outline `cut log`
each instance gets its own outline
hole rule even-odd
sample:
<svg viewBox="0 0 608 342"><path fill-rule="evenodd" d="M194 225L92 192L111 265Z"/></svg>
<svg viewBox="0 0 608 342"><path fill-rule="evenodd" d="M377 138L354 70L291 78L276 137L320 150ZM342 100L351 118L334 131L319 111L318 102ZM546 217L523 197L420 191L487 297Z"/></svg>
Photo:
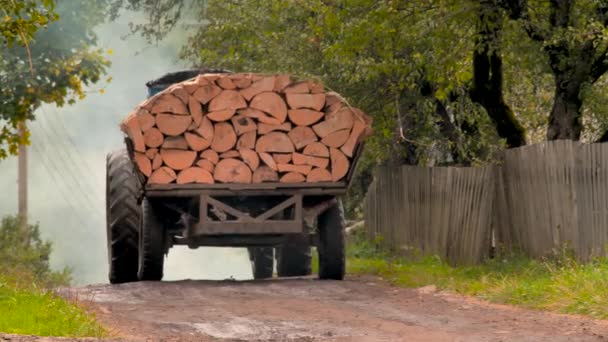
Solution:
<svg viewBox="0 0 608 342"><path fill-rule="evenodd" d="M270 168L275 171L277 171L278 170L277 165L275 161L272 156L268 153L261 152L263 153L259 153L259 156L262 161Z"/></svg>
<svg viewBox="0 0 608 342"><path fill-rule="evenodd" d="M306 155L318 157L329 157L329 151L328 147L323 144L319 142L314 142L309 144L304 148L304 149L302 153Z"/></svg>
<svg viewBox="0 0 608 342"><path fill-rule="evenodd" d="M277 164L285 164L291 162L292 158L292 154L290 153L283 153L285 154L279 153L275 153L272 155Z"/></svg>
<svg viewBox="0 0 608 342"><path fill-rule="evenodd" d="M191 79L191 80L183 82L182 84L184 88L189 94L193 94L196 90L198 90L201 85L204 85L202 84L198 84L196 81L196 79ZM205 82L207 82L206 79Z"/></svg>
<svg viewBox="0 0 608 342"><path fill-rule="evenodd" d="M204 85L213 84L213 82L208 80L205 76L206 75L198 74L194 79L194 81L199 87Z"/></svg>
<svg viewBox="0 0 608 342"><path fill-rule="evenodd" d="M286 99L288 104L291 109L308 108L313 110L318 111L322 110L325 104L325 94L306 94L290 93L286 93Z"/></svg>
<svg viewBox="0 0 608 342"><path fill-rule="evenodd" d="M298 82L291 85L284 89L284 93L288 94L289 93L309 93L310 91L309 87L308 82L304 81L300 82Z"/></svg>
<svg viewBox="0 0 608 342"><path fill-rule="evenodd" d="M252 172L250 168L243 162L239 160L235 159L227 158L229 159L223 159L219 161L214 170L213 176L215 180L224 183L242 183L246 184L251 183L252 179Z"/></svg>
<svg viewBox="0 0 608 342"><path fill-rule="evenodd" d="M229 77L221 77L216 80L216 84L222 88L226 90L233 90L237 88L235 84L233 82Z"/></svg>
<svg viewBox="0 0 608 342"><path fill-rule="evenodd" d="M201 123L196 130L197 133L204 138L209 141L212 141L214 137L214 128L213 124L207 117L203 117Z"/></svg>
<svg viewBox="0 0 608 342"><path fill-rule="evenodd" d="M336 103L343 102L345 102L345 100L338 94L334 92L327 92L326 95L325 106L328 107Z"/></svg>
<svg viewBox="0 0 608 342"><path fill-rule="evenodd" d="M202 137L197 134L186 132L185 135L185 139L187 143L187 144L190 148L191 149L195 151L201 151L207 149L210 145L210 141L209 141Z"/></svg>
<svg viewBox="0 0 608 342"><path fill-rule="evenodd" d="M250 108L246 108L244 109L240 109L237 113L246 117L253 118L257 119L260 123L263 123L271 125L279 125L282 123L277 119L275 118L270 116L259 110Z"/></svg>
<svg viewBox="0 0 608 342"><path fill-rule="evenodd" d="M238 150L242 159L248 165L252 171L254 171L258 168L260 163L260 159L258 155L254 150L248 149L243 148Z"/></svg>
<svg viewBox="0 0 608 342"><path fill-rule="evenodd" d="M137 116L132 112L121 124L121 129L130 139L133 144L134 150L140 152L145 152L146 148L145 139L144 135L142 133ZM156 146L150 146L153 147L158 147ZM145 131L149 132L150 130Z"/></svg>
<svg viewBox="0 0 608 342"><path fill-rule="evenodd" d="M247 76L242 76L240 77L232 78L232 82L240 89L244 89L249 87L252 83L252 81L251 79L246 77Z"/></svg>
<svg viewBox="0 0 608 342"><path fill-rule="evenodd" d="M192 121L192 117L188 115L157 114L156 119L156 124L158 128L163 134L171 136L177 136L183 134L187 130L189 126Z"/></svg>
<svg viewBox="0 0 608 342"><path fill-rule="evenodd" d="M189 100L188 105L189 110L193 120L197 127L200 126L201 122L202 122L203 114L202 105L195 99L191 97Z"/></svg>
<svg viewBox="0 0 608 342"><path fill-rule="evenodd" d="M255 82L245 89L240 91L241 95L248 101L249 101L255 96L261 93L265 92L269 92L273 91L275 83L275 77L271 76L269 77L265 77Z"/></svg>
<svg viewBox="0 0 608 342"><path fill-rule="evenodd" d="M200 153L200 158L202 158L208 160L215 165L216 164L219 162L219 157L218 153L211 149L207 149Z"/></svg>
<svg viewBox="0 0 608 342"><path fill-rule="evenodd" d="M325 93L325 89L323 84L318 82L312 81L314 80L309 80L308 83L311 95L312 94L314 94Z"/></svg>
<svg viewBox="0 0 608 342"><path fill-rule="evenodd" d="M158 153L158 149L156 148L150 148L146 150L145 154L148 159L153 160L154 158Z"/></svg>
<svg viewBox="0 0 608 342"><path fill-rule="evenodd" d="M323 182L331 182L332 180L332 176L330 172L326 169L324 168L314 168L307 176L306 181L310 183Z"/></svg>
<svg viewBox="0 0 608 342"><path fill-rule="evenodd" d="M273 90L276 92L282 92L291 82L291 78L290 76L286 74L281 74L283 75L279 75L275 76L275 82Z"/></svg>
<svg viewBox="0 0 608 342"><path fill-rule="evenodd" d="M295 124L301 126L309 126L317 122L326 115L322 112L316 111L309 109L289 109L288 112L288 116L290 120Z"/></svg>
<svg viewBox="0 0 608 342"><path fill-rule="evenodd" d="M267 113L273 117L277 119L282 123L284 122L287 116L287 106L282 98L277 94L273 92L264 92L257 95L251 100L250 107L256 109L260 110Z"/></svg>
<svg viewBox="0 0 608 342"><path fill-rule="evenodd" d="M254 171L252 179L253 183L276 182L280 181L279 180L278 173L274 170L267 166L260 166Z"/></svg>
<svg viewBox="0 0 608 342"><path fill-rule="evenodd" d="M336 131L344 129L351 129L354 123L353 114L349 108L343 108L334 115L325 119L325 120L313 126L313 129L318 136L322 138Z"/></svg>
<svg viewBox="0 0 608 342"><path fill-rule="evenodd" d="M175 96L181 100L183 104L188 104L189 102L190 95L188 91L180 84L176 84L169 89L170 93Z"/></svg>
<svg viewBox="0 0 608 342"><path fill-rule="evenodd" d="M240 153L236 150L229 150L219 155L220 159L233 158L238 158L240 157Z"/></svg>
<svg viewBox="0 0 608 342"><path fill-rule="evenodd" d="M300 150L309 144L318 140L318 139L314 132L310 127L304 126L298 126L292 130L287 134L295 146L296 150Z"/></svg>
<svg viewBox="0 0 608 342"><path fill-rule="evenodd" d="M258 134L262 135L275 131L279 131L288 132L290 131L292 126L290 122L285 122L285 123L278 125L276 125L261 123L258 124Z"/></svg>
<svg viewBox="0 0 608 342"><path fill-rule="evenodd" d="M196 165L199 167L206 170L211 173L213 173L215 165L210 161L206 159L202 159L198 161L197 160Z"/></svg>
<svg viewBox="0 0 608 342"><path fill-rule="evenodd" d="M234 116L236 110L232 109L225 109L223 110L222 110L211 112L206 115L206 117L212 121L219 122L226 121L230 119Z"/></svg>
<svg viewBox="0 0 608 342"><path fill-rule="evenodd" d="M145 145L151 148L155 148L159 147L163 144L164 140L164 137L162 133L156 128L151 128L144 133L143 137L144 139Z"/></svg>
<svg viewBox="0 0 608 342"><path fill-rule="evenodd" d="M336 103L335 103L325 108L326 119L328 119L335 115L338 111L346 107L340 102Z"/></svg>
<svg viewBox="0 0 608 342"><path fill-rule="evenodd" d="M320 168L327 168L329 164L329 159L327 158L318 157L310 156L294 152L293 154L292 161L293 159L293 164L298 165L307 165L314 166Z"/></svg>
<svg viewBox="0 0 608 342"><path fill-rule="evenodd" d="M339 150L335 148L330 148L331 164L331 169L332 181L336 182L343 178L348 172L349 168L349 162L346 156Z"/></svg>
<svg viewBox="0 0 608 342"><path fill-rule="evenodd" d="M256 134L255 130L250 132L245 133L239 137L236 147L237 149L244 148L251 149L255 149L256 139Z"/></svg>
<svg viewBox="0 0 608 342"><path fill-rule="evenodd" d="M144 132L153 127L154 127L155 123L155 117L146 110L144 109L143 109L138 112L137 118L139 125L141 131Z"/></svg>
<svg viewBox="0 0 608 342"><path fill-rule="evenodd" d="M226 152L234 147L237 141L237 137L235 132L231 124L227 122L223 122L215 124L214 129L214 137L212 141L211 148L219 153Z"/></svg>
<svg viewBox="0 0 608 342"><path fill-rule="evenodd" d="M350 130L348 129L342 129L344 130L339 130L329 134L322 139L321 142L327 146L330 147L338 148L345 144L345 143L348 139L350 135Z"/></svg>
<svg viewBox="0 0 608 342"><path fill-rule="evenodd" d="M247 107L247 104L245 100L238 91L232 90L223 90L220 94L215 97L210 101L208 111L211 112L229 109L233 109L234 110Z"/></svg>
<svg viewBox="0 0 608 342"><path fill-rule="evenodd" d="M168 93L159 94L150 110L151 113L169 113L176 114L185 115L189 114L188 109L184 103L180 99L175 96Z"/></svg>
<svg viewBox="0 0 608 342"><path fill-rule="evenodd" d="M137 165L139 170L147 177L151 176L152 171L152 167L151 162L149 158L147 158L145 154L140 152L135 152L134 155L134 159Z"/></svg>
<svg viewBox="0 0 608 342"><path fill-rule="evenodd" d="M265 152L290 153L294 151L294 146L287 134L279 132L272 132L258 138L256 144L255 149L258 153Z"/></svg>
<svg viewBox="0 0 608 342"><path fill-rule="evenodd" d="M177 176L176 183L179 184L188 184L195 183L210 184L214 184L214 180L212 174L208 171L202 168L198 167L189 167L179 172Z"/></svg>
<svg viewBox="0 0 608 342"><path fill-rule="evenodd" d="M191 95L193 97L202 104L206 104L217 96L222 92L221 88L211 84L206 84L208 85L203 85Z"/></svg>
<svg viewBox="0 0 608 342"><path fill-rule="evenodd" d="M340 149L345 155L352 158L357 144L362 136L365 130L366 126L363 122L359 120L355 120L354 125L352 131L349 136L347 141L344 143Z"/></svg>
<svg viewBox="0 0 608 342"><path fill-rule="evenodd" d="M240 136L245 133L250 132L254 132L257 130L257 126L253 119L244 116L238 115L234 116L233 116L231 120L234 128L237 135Z"/></svg>
<svg viewBox="0 0 608 342"><path fill-rule="evenodd" d="M184 150L168 149L161 149L160 151L164 164L173 169L174 170L182 170L191 166L192 166L196 158L197 154L195 151Z"/></svg>
<svg viewBox="0 0 608 342"><path fill-rule="evenodd" d="M163 166L153 172L148 180L148 183L153 184L168 184L174 181L177 177L175 171L168 167L164 166Z"/></svg>
<svg viewBox="0 0 608 342"><path fill-rule="evenodd" d="M163 162L162 157L159 152L154 158L152 161L152 169L155 170L156 170L161 167Z"/></svg>
<svg viewBox="0 0 608 342"><path fill-rule="evenodd" d="M296 172L289 172L281 177L280 180L281 183L301 183L305 182L306 179L304 175L300 173Z"/></svg>
<svg viewBox="0 0 608 342"><path fill-rule="evenodd" d="M277 168L279 172L296 172L301 174L306 175L312 170L312 166L308 165L303 165L283 164L277 164Z"/></svg>
<svg viewBox="0 0 608 342"><path fill-rule="evenodd" d="M188 150L188 144L183 136L177 136L175 137L166 137L163 142L162 147L164 149L175 149Z"/></svg>

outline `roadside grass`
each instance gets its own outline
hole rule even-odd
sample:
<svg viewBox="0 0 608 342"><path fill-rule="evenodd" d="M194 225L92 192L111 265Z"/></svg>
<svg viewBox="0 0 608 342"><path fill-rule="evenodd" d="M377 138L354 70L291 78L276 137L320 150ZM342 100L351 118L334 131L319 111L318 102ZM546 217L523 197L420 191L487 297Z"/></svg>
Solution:
<svg viewBox="0 0 608 342"><path fill-rule="evenodd" d="M401 257L392 255L378 248L375 244L355 235L350 239L347 249L347 273L355 275L368 274L380 276L395 285L405 287L419 287L434 284L438 289L481 298L497 303L519 305L524 307L570 314L579 314L601 319L608 319L608 259L598 259L587 264L580 263L563 253L558 256L541 260L534 260L518 255L508 255L489 260L480 265L453 267L435 257Z"/></svg>
<svg viewBox="0 0 608 342"><path fill-rule="evenodd" d="M44 336L75 337L104 337L108 334L95 320L94 316L88 313L80 306L62 298L54 293L51 289L61 286L68 286L71 279L71 271L67 269L56 271L51 269L49 261L51 250L51 244L41 239L37 225L28 225L26 230L22 229L18 219L13 216L3 217L0 223L0 332L7 333Z"/></svg>
<svg viewBox="0 0 608 342"><path fill-rule="evenodd" d="M9 281L0 278L0 332L8 333L45 336L78 337L106 337L108 332L95 321L93 316L86 312L83 308L60 297L49 291L33 287L21 288Z"/></svg>

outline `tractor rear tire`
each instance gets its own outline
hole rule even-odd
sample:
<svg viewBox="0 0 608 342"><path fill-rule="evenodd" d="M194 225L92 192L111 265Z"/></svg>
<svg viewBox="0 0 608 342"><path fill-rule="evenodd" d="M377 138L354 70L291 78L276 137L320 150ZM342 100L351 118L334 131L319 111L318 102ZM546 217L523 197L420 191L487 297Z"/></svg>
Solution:
<svg viewBox="0 0 608 342"><path fill-rule="evenodd" d="M165 254L165 233L163 225L157 217L153 206L148 198L144 198L142 204L142 217L140 229L139 250L139 263L138 276L139 280L156 281L162 280Z"/></svg>
<svg viewBox="0 0 608 342"><path fill-rule="evenodd" d="M307 234L298 234L296 235L291 235L287 237L285 243L276 249L277 257L277 272L279 277L288 277L307 276L312 274L311 263L311 247L310 247Z"/></svg>
<svg viewBox="0 0 608 342"><path fill-rule="evenodd" d="M138 281L138 234L141 217L141 209L139 203L142 191L142 186L135 167L126 150L122 149L109 153L106 160L106 197L107 243L109 267L109 281L113 284Z"/></svg>
<svg viewBox="0 0 608 342"><path fill-rule="evenodd" d="M272 278L274 269L274 248L270 247L249 247L248 250L251 262L252 267L252 271L254 279L265 279Z"/></svg>
<svg viewBox="0 0 608 342"><path fill-rule="evenodd" d="M343 280L345 273L345 223L342 203L339 199L337 203L318 216L318 225L319 243L318 247L319 261L319 279L324 279Z"/></svg>

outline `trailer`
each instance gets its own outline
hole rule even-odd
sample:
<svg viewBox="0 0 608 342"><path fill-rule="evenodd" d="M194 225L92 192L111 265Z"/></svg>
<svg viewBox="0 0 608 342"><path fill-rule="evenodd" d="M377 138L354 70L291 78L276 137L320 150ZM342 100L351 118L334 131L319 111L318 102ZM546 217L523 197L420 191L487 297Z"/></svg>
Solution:
<svg viewBox="0 0 608 342"><path fill-rule="evenodd" d="M244 247L248 249L255 280L272 277L275 257L278 276L305 276L311 273L311 247L317 247L320 279L343 279L345 271L345 241L344 234L345 222L340 197L346 193L364 144L358 146L350 169L344 180L337 182L311 183L212 184L145 184L133 161L133 144L127 137L126 148L110 153L107 158L107 225L109 268L109 279L112 284L142 280L162 280L164 260L172 246L181 245L196 248L206 246L233 247ZM150 96L174 83L191 77L196 71L170 74L161 81L148 84Z"/></svg>

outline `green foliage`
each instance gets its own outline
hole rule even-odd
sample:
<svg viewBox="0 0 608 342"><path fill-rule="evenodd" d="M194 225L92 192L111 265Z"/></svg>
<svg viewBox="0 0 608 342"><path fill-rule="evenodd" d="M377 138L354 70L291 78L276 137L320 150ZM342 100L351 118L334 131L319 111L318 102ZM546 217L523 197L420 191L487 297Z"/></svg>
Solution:
<svg viewBox="0 0 608 342"><path fill-rule="evenodd" d="M0 226L0 274L2 274L4 280L20 286L30 286L35 283L35 286L48 287L60 286L69 284L70 278L70 269L65 269L59 272L51 270L49 260L52 249L50 241L45 241L41 239L38 225L34 225L28 224L26 229L22 229L19 218L14 216L7 216L2 219Z"/></svg>
<svg viewBox="0 0 608 342"><path fill-rule="evenodd" d="M28 142L28 135L23 136L18 133L19 124L25 120L35 120L34 111L43 103L51 103L61 106L72 103L86 96L86 86L97 83L105 72L109 63L103 56L103 51L96 48L96 36L92 28L103 21L107 10L105 0L96 0L92 1L78 0L76 1L62 1L57 4L56 11L61 19L48 24L46 28L33 31L30 38L25 40L26 46L14 45L0 51L0 116L0 160L9 154L16 154L18 145ZM25 7L18 13L23 14L30 7ZM53 4L49 0L43 3Z"/></svg>
<svg viewBox="0 0 608 342"><path fill-rule="evenodd" d="M99 325L92 316L79 306L69 302L49 292L45 292L35 289L24 289L16 287L9 282L4 281L0 275L0 331L6 333L46 336L81 337L104 337L108 335L104 328Z"/></svg>
<svg viewBox="0 0 608 342"><path fill-rule="evenodd" d="M15 41L24 46L30 41L38 29L57 19L57 15L54 11L54 0L0 0L0 45L11 47Z"/></svg>
<svg viewBox="0 0 608 342"><path fill-rule="evenodd" d="M466 295L476 296L493 302L519 305L530 308L554 311L562 313L580 314L602 319L608 318L608 259L599 259L590 263L582 264L565 255L545 260L534 260L517 255L509 255L489 260L480 265L453 267L435 257L417 257L405 258L391 255L359 236L351 241L347 250L347 272L351 274L371 274L381 276L396 285L407 287L418 287L435 284L440 290L447 290Z"/></svg>

